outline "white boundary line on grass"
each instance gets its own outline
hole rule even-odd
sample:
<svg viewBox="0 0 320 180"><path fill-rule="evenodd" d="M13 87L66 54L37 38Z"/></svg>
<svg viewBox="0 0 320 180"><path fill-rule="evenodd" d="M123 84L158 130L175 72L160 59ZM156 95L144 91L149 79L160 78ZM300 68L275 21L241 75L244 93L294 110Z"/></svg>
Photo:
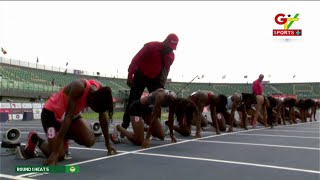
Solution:
<svg viewBox="0 0 320 180"><path fill-rule="evenodd" d="M74 165L78 165L88 163L97 161L107 159L124 155L137 153L142 152L148 150L156 149L164 147L171 146L184 143L191 142L199 140L222 136L229 135L238 134L244 132L248 132L262 130L267 128L260 128L258 129L252 129L239 131L230 133L226 133L217 135L213 135L200 138L196 139L195 138L183 141L181 141L174 143L165 144L148 148L146 149L142 149L126 152L120 154L116 154L111 156L106 156L89 160L82 161L75 163L65 165L67 166ZM40 176L45 174L33 173L28 173L26 174L19 175L16 177L22 177L29 176L37 174ZM290 126L298 126L301 124L293 124L291 125L287 125ZM309 123L312 124L313 122Z"/></svg>
<svg viewBox="0 0 320 180"><path fill-rule="evenodd" d="M21 129L43 129L43 128L42 124L41 126L27 126L29 127L23 126L25 127L21 126L3 126L0 128L5 129L5 128L8 129L14 128Z"/></svg>

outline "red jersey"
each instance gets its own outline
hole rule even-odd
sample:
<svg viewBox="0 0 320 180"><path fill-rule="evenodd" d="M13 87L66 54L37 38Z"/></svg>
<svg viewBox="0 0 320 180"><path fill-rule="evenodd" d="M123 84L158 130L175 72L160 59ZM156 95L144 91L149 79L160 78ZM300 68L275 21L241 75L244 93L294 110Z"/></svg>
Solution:
<svg viewBox="0 0 320 180"><path fill-rule="evenodd" d="M258 80L260 79L258 79L254 81L252 87L253 94L258 95L262 95L263 89L262 83Z"/></svg>
<svg viewBox="0 0 320 180"><path fill-rule="evenodd" d="M64 91L65 87L62 89L57 93L50 97L48 101L45 103L44 108L53 112L54 112L55 116L56 119L60 122L62 122L64 120L65 112L67 107L68 99L68 95L64 94ZM76 116L82 112L87 106L87 98L91 85L94 85L98 88L96 89L100 89L100 85L97 81L93 80L85 80L86 82L86 87L84 92L81 98L78 102L74 116Z"/></svg>
<svg viewBox="0 0 320 180"><path fill-rule="evenodd" d="M139 51L133 59L130 65L128 70L129 74L132 74L137 70L141 71L142 74L147 77L151 79L152 79L160 75L163 66L163 62L169 74L170 68L174 60L174 53L170 52L164 55L163 59L162 60L162 55L161 53L163 49L163 45L162 42L150 42L146 44L145 44L143 48Z"/></svg>

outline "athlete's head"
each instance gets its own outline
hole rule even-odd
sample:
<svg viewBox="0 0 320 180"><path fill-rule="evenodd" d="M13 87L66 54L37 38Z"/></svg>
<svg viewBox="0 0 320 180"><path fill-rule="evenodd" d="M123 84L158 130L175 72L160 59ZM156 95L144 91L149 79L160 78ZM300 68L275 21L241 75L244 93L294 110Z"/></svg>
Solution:
<svg viewBox="0 0 320 180"><path fill-rule="evenodd" d="M291 107L295 106L297 102L296 99L292 98L288 97L290 98L285 98L283 103L285 107Z"/></svg>
<svg viewBox="0 0 320 180"><path fill-rule="evenodd" d="M270 108L272 108L276 107L278 102L277 99L271 96L268 96L267 99L268 99L270 104Z"/></svg>
<svg viewBox="0 0 320 180"><path fill-rule="evenodd" d="M219 110L217 109L224 111L226 110L227 101L227 97L225 95L221 94L219 94L217 98L217 100L216 109Z"/></svg>
<svg viewBox="0 0 320 180"><path fill-rule="evenodd" d="M305 107L308 109L315 106L315 101L311 99L306 99L305 102Z"/></svg>
<svg viewBox="0 0 320 180"><path fill-rule="evenodd" d="M192 120L195 117L193 116L199 113L198 109L194 103L190 100L185 98L176 98L172 107L174 108L174 112L176 116L178 121L181 120L186 116L187 125L190 125Z"/></svg>
<svg viewBox="0 0 320 180"><path fill-rule="evenodd" d="M111 88L107 87L101 87L101 88L93 93L92 94L89 98L88 96L88 106L94 111L98 113L102 113L107 111L110 118L112 118L113 112L113 101L112 92Z"/></svg>
<svg viewBox="0 0 320 180"><path fill-rule="evenodd" d="M174 91L170 90L166 90L168 94L172 96L173 98L177 98L177 95Z"/></svg>

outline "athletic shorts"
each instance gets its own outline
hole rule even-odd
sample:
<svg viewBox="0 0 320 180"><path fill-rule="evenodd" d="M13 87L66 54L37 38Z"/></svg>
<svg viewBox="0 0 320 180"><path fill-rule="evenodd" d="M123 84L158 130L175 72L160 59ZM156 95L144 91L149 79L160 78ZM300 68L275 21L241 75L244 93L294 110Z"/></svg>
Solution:
<svg viewBox="0 0 320 180"><path fill-rule="evenodd" d="M138 116L142 117L151 113L152 113L153 108L149 106L145 105L142 104L140 100L135 100L137 101L134 101L131 105L129 109L129 112L130 116Z"/></svg>
<svg viewBox="0 0 320 180"><path fill-rule="evenodd" d="M42 124L47 137L49 139L56 137L57 132L60 130L61 124L61 123L57 121L55 117L54 112L51 111L44 108L42 109L41 118ZM65 141L67 141L69 139L73 139L71 135L67 132L65 137ZM79 116L75 118L72 121L77 120L81 117Z"/></svg>

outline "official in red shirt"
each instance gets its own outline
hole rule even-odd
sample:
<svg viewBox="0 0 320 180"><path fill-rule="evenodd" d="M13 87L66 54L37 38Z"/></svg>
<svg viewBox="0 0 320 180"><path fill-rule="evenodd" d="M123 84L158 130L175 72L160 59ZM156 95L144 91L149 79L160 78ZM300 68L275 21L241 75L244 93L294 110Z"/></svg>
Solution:
<svg viewBox="0 0 320 180"><path fill-rule="evenodd" d="M131 88L128 103L124 114L122 126L125 130L128 126L129 128L130 120L128 110L132 102L140 98L145 88L147 88L150 93L160 88L164 88L166 81L167 75L169 74L170 68L174 60L174 54L173 50L176 50L177 45L179 40L176 34L169 34L166 39L162 42L153 41L145 44L141 50L135 55L130 64L128 70L128 76L127 85ZM165 68L165 78L161 78L163 68Z"/></svg>
<svg viewBox="0 0 320 180"><path fill-rule="evenodd" d="M260 74L258 79L253 82L252 88L253 94L258 95L262 95L263 91L262 81L264 77L264 75L262 74Z"/></svg>

